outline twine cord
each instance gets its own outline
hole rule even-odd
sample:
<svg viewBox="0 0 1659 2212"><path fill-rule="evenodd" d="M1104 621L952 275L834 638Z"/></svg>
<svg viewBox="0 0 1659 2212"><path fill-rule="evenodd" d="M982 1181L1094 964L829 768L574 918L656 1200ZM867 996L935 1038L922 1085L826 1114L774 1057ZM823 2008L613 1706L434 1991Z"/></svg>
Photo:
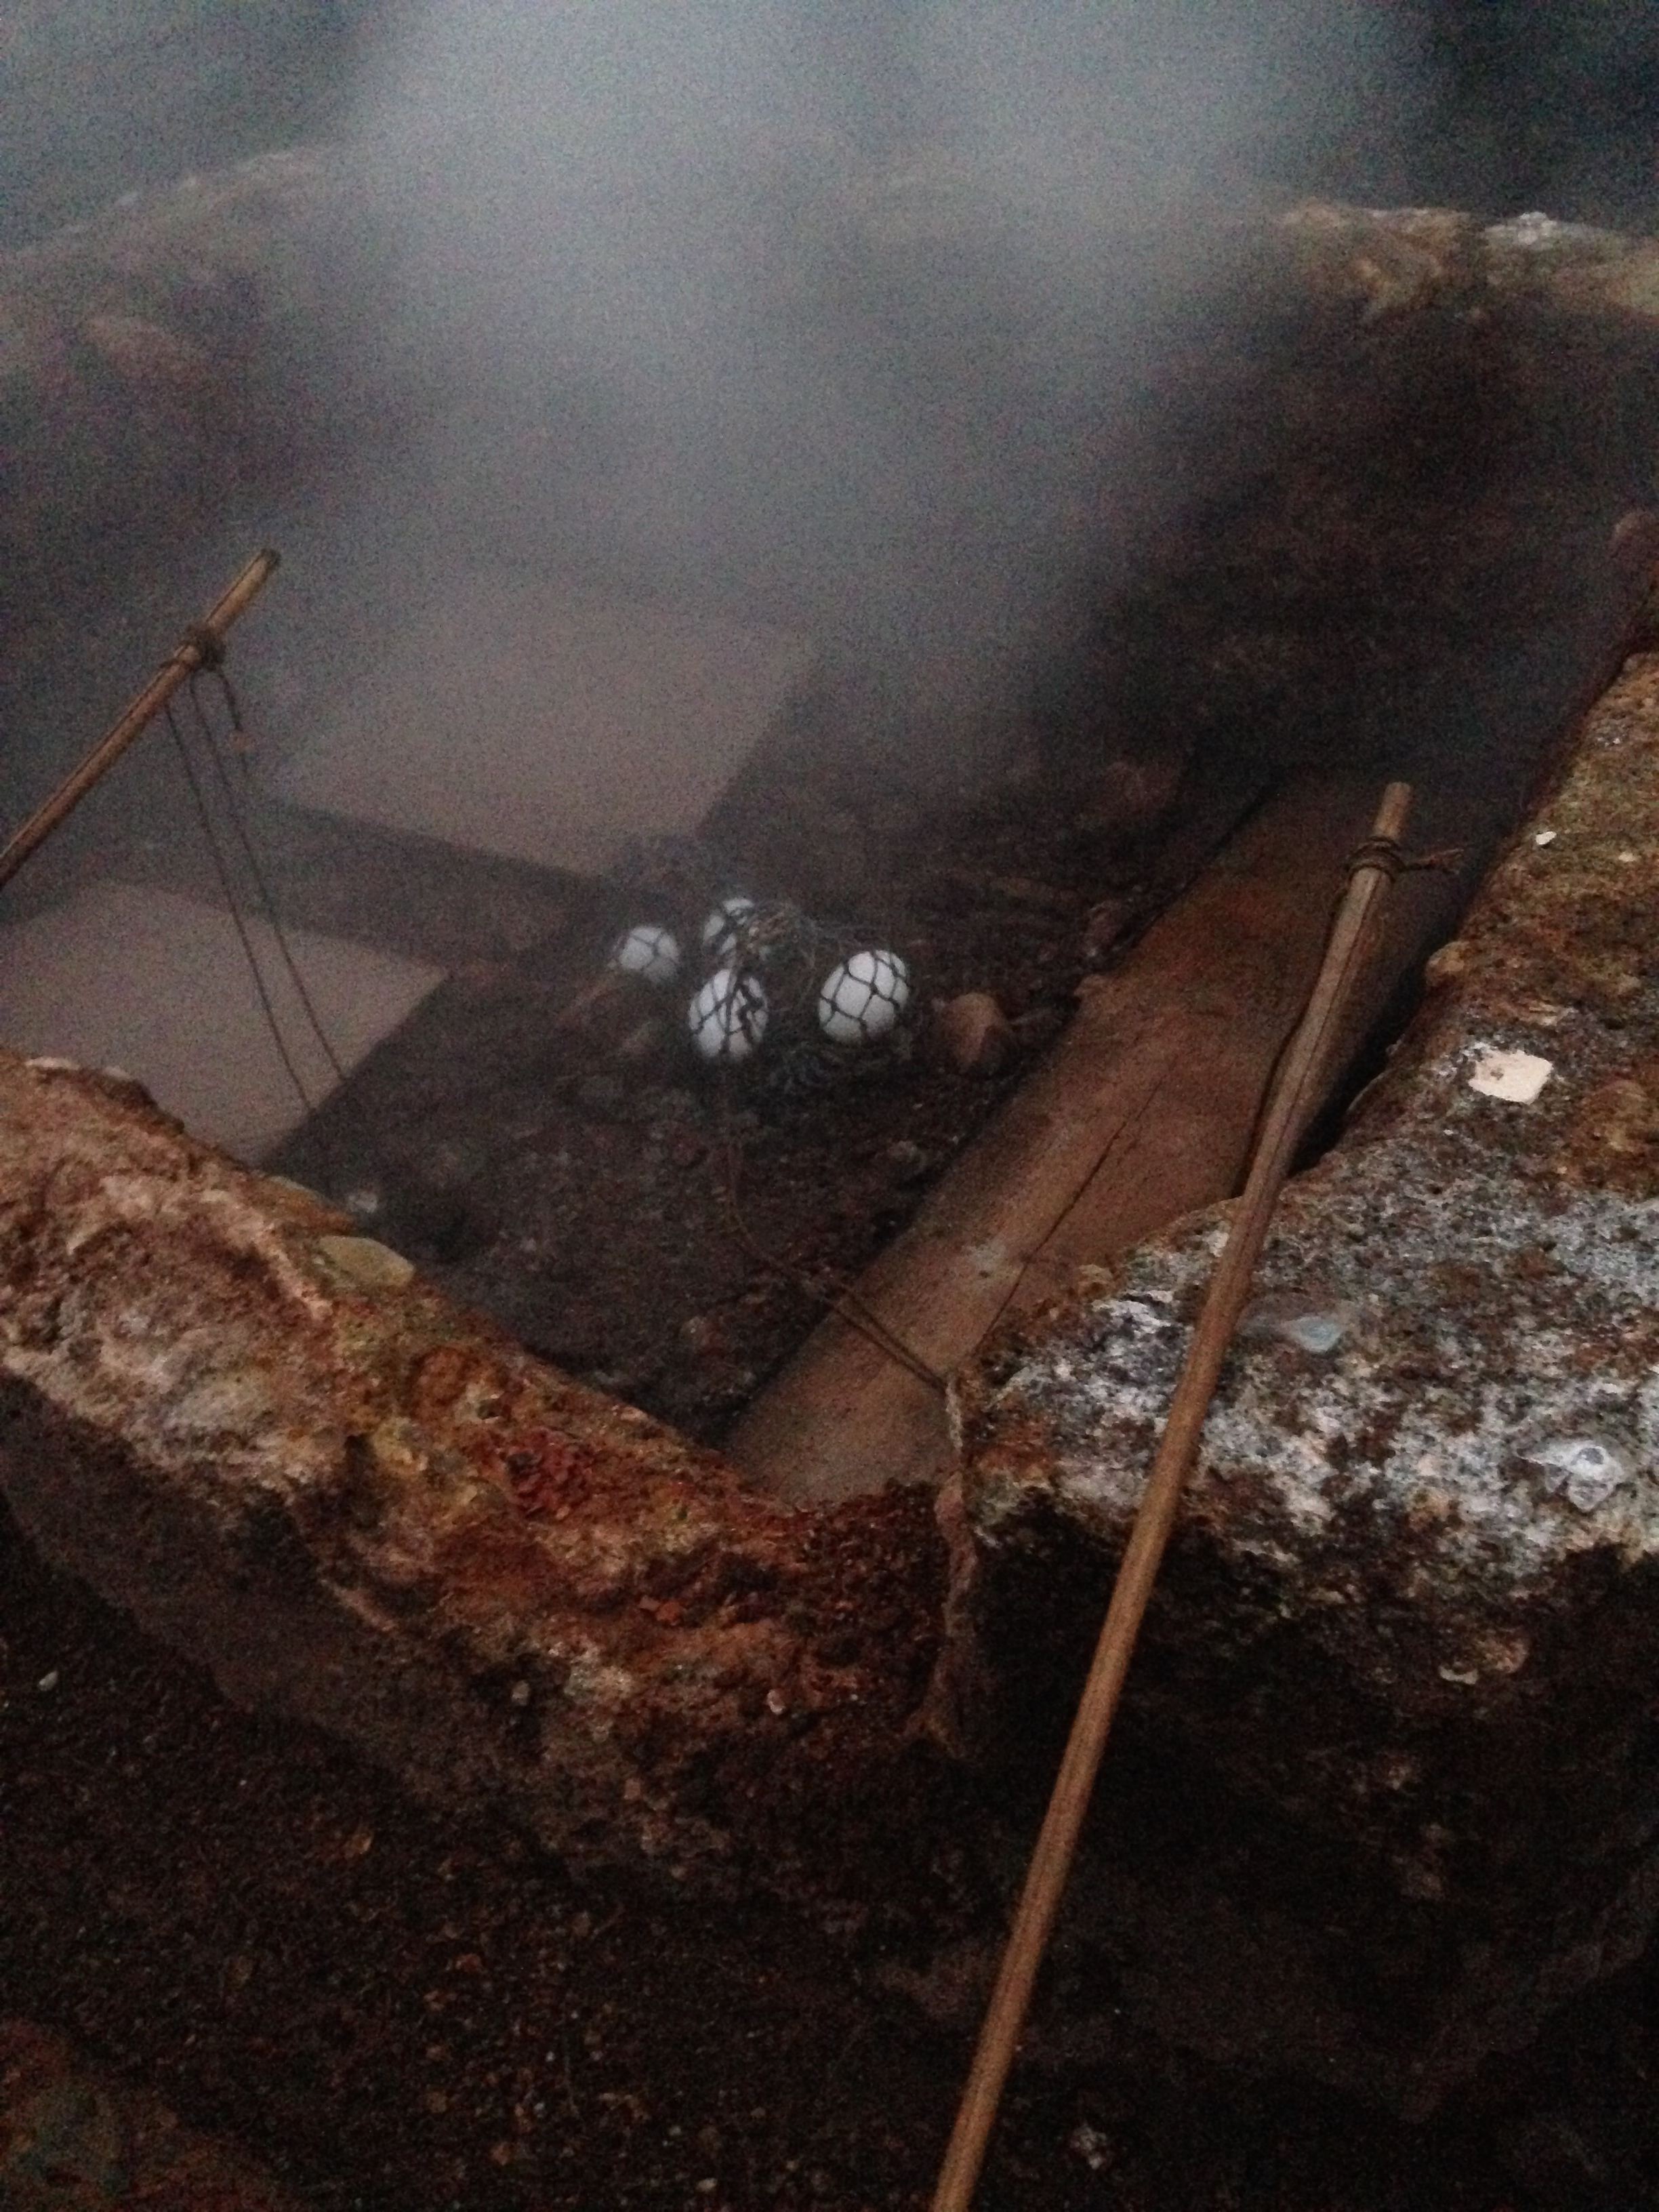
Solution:
<svg viewBox="0 0 1659 2212"><path fill-rule="evenodd" d="M817 1281L765 1247L753 1231L744 1215L738 1194L742 1159L741 1140L732 1121L729 1091L723 1083L720 1092L720 1130L725 1164L721 1197L734 1237L754 1260L800 1292L836 1316L891 1361L942 1396L948 1391L948 1380L885 1322L849 1281L825 1267Z"/></svg>

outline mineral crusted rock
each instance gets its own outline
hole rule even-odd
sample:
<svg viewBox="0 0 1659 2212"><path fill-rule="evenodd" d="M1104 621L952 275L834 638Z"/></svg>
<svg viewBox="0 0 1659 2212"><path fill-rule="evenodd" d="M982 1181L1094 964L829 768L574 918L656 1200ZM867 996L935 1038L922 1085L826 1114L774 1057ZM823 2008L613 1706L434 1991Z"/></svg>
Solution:
<svg viewBox="0 0 1659 2212"><path fill-rule="evenodd" d="M1069 1920L1073 1977L1213 2054L1313 2070L1420 2108L1490 2050L1522 2042L1548 2006L1634 1955L1659 1914L1659 1777L1650 1692L1659 1659L1659 998L1651 927L1659 879L1659 658L1643 658L1604 699L1545 816L1553 840L1521 833L1435 971L1432 994L1342 1144L1285 1195L1133 1674L1095 1845ZM953 1621L945 1676L994 1766L1037 1735L1050 1755L1112 1561L1121 1545L1226 1216L1215 1208L1139 1249L1116 1277L1006 1338L963 1384ZM1477 1074L1499 1052L1550 1063L1548 1082L1495 1097Z"/></svg>
<svg viewBox="0 0 1659 2212"><path fill-rule="evenodd" d="M130 1082L0 1053L0 1489L40 1547L208 1667L235 1700L315 1719L436 1799L501 1806L573 1862L634 1860L702 1887L727 1879L787 1804L817 1844L834 1835L856 1790L902 1756L904 1726L924 1688L935 1634L937 1576L925 1506L877 1500L810 1526L739 1489L733 1471L634 1410L570 1382L443 1300L403 1259L299 1188L248 1172L187 1137ZM787 1821L769 1855L786 1885L793 1851Z"/></svg>

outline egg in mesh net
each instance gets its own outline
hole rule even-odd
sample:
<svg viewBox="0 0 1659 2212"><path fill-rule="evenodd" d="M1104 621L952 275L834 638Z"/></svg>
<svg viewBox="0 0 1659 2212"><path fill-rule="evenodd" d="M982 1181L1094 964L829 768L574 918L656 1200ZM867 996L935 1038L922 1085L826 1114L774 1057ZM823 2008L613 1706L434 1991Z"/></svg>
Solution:
<svg viewBox="0 0 1659 2212"><path fill-rule="evenodd" d="M658 921L636 922L617 941L610 964L665 989L684 993L684 1032L694 1056L710 1065L735 1066L763 1058L800 1073L807 1059L838 1063L865 1055L870 1047L908 1048L908 1015L915 1000L910 964L896 949L858 942L851 933L819 922L788 902L767 902L733 892L720 898L690 930ZM687 943L701 954L696 981L688 971Z"/></svg>

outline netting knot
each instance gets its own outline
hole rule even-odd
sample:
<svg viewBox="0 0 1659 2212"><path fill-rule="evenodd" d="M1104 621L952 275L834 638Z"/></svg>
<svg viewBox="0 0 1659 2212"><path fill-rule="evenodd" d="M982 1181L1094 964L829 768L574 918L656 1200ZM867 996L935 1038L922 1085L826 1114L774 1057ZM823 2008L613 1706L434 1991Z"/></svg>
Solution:
<svg viewBox="0 0 1659 2212"><path fill-rule="evenodd" d="M1462 856L1462 847L1447 847L1417 856L1408 856L1395 838L1372 835L1358 846L1349 858L1345 876L1350 880L1362 869L1373 868L1382 872L1392 882L1402 873L1433 871L1449 872Z"/></svg>
<svg viewBox="0 0 1659 2212"><path fill-rule="evenodd" d="M222 665L225 656L225 644L219 633L209 623L192 624L185 632L175 659L181 658L191 650L196 654L196 667L207 670L216 670Z"/></svg>

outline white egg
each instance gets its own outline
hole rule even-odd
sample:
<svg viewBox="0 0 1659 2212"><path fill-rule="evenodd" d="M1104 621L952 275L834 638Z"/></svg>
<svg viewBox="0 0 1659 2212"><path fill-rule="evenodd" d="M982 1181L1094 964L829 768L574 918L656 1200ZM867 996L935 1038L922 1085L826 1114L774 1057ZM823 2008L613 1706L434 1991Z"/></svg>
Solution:
<svg viewBox="0 0 1659 2212"><path fill-rule="evenodd" d="M727 959L737 951L745 929L752 921L757 912L756 902L747 896L733 896L724 899L706 918L702 927L701 939L704 951L715 959Z"/></svg>
<svg viewBox="0 0 1659 2212"><path fill-rule="evenodd" d="M911 994L908 966L898 954L884 949L858 951L830 972L819 991L817 1011L821 1027L830 1040L839 1043L873 1042L893 1030Z"/></svg>
<svg viewBox="0 0 1659 2212"><path fill-rule="evenodd" d="M673 980L679 969L682 951L675 934L661 926L643 924L630 928L618 941L611 953L609 964L616 969L636 975L652 984L665 984Z"/></svg>
<svg viewBox="0 0 1659 2212"><path fill-rule="evenodd" d="M746 1059L761 1042L770 1015L766 994L757 977L728 965L717 970L698 990L688 1006L688 1026L697 1052L706 1060L736 1063Z"/></svg>

